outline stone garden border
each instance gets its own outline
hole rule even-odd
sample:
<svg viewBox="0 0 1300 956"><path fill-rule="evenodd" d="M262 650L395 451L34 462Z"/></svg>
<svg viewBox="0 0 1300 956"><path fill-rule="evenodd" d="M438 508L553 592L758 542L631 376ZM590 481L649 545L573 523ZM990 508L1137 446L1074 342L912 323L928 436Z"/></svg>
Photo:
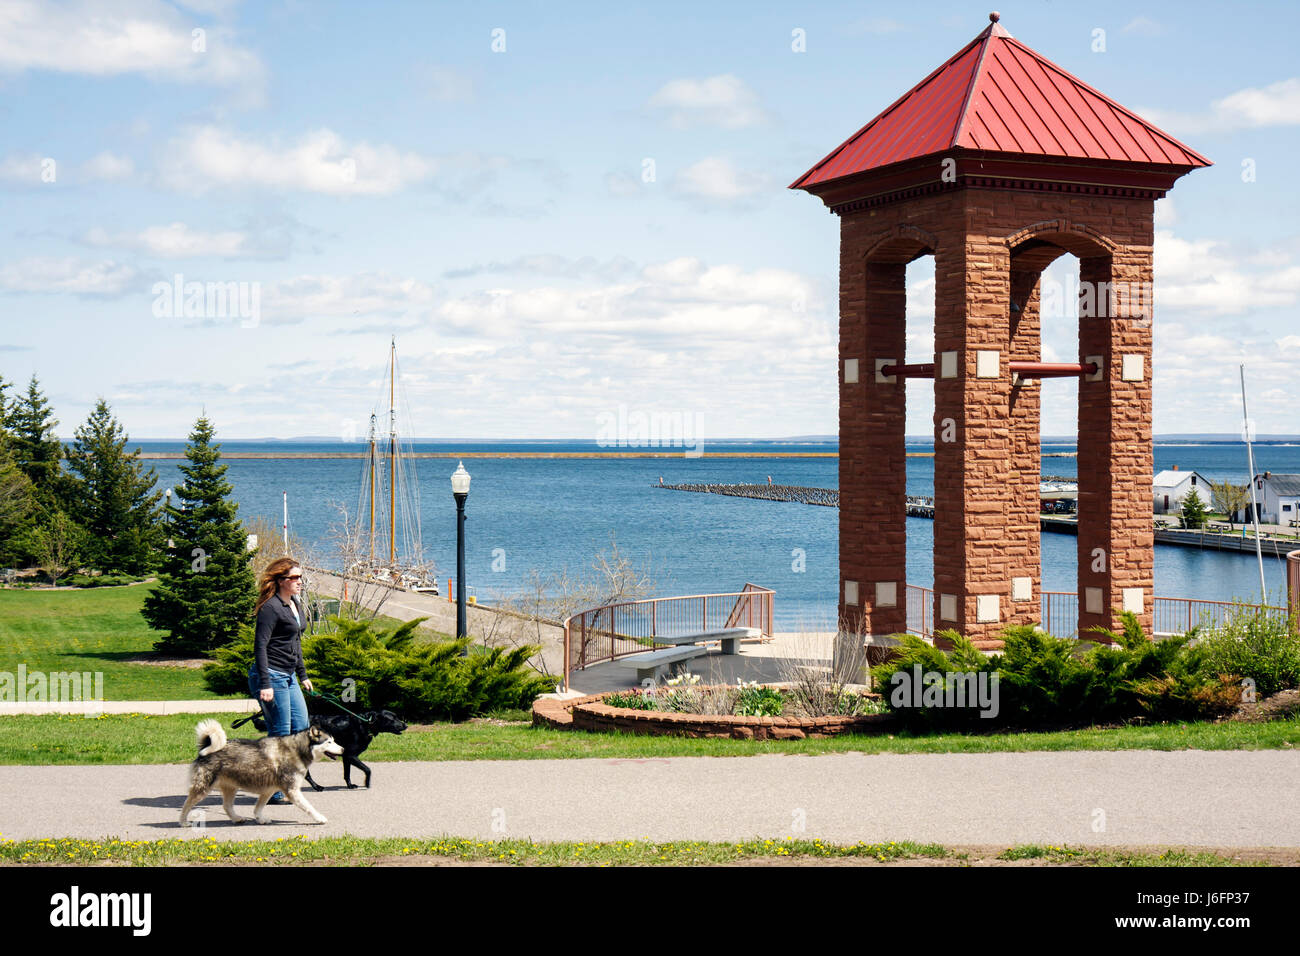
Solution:
<svg viewBox="0 0 1300 956"><path fill-rule="evenodd" d="M568 699L540 698L533 704L533 726L557 729L710 738L770 740L820 738L849 733L885 733L895 728L895 718L889 713L851 717L839 716L811 718L687 714L611 707L603 702L606 697L636 690L631 688ZM780 687L779 683L765 686Z"/></svg>

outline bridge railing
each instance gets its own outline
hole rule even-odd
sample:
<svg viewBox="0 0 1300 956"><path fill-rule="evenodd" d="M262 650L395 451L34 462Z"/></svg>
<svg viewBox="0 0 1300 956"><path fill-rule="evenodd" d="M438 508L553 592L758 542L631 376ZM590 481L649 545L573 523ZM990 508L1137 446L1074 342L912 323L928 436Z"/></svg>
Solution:
<svg viewBox="0 0 1300 956"><path fill-rule="evenodd" d="M774 632L774 590L747 583L741 591L658 598L616 603L582 611L564 620L564 688L568 689L570 671L663 646L655 641L658 637L678 637L699 632L741 627L757 628L763 637L770 638Z"/></svg>

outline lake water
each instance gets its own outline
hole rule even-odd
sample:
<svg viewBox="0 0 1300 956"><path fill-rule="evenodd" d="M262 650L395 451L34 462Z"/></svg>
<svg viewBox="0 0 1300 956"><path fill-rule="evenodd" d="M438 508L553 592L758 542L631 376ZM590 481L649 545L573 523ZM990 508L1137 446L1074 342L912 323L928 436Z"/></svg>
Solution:
<svg viewBox="0 0 1300 956"><path fill-rule="evenodd" d="M834 458L777 458L775 452L835 451L835 443L766 443L708 444L706 451L743 452L744 458L587 459L466 458L473 482L467 505L467 579L482 600L520 588L531 569L584 571L615 535L621 552L652 568L660 595L736 591L749 582L776 589L777 622L783 627L833 627L837 588L838 512L832 508L655 489L661 475L665 482L764 482L837 488L838 461ZM282 493L288 491L291 532L324 552L335 516L328 502L342 501L356 514L363 460L226 460L241 518L262 516L280 527ZM1255 556L1157 545L1154 561L1157 596L1258 600L1259 582ZM424 548L444 583L455 571L455 508L448 481L456 459L424 459L413 462L420 481ZM1155 468L1195 469L1207 478L1246 481L1245 447L1239 444L1156 444ZM1042 534L1043 586L1047 590L1075 591L1076 539L1068 534ZM913 517L908 520L908 581L928 587L932 582L932 521ZM416 444L416 451L596 451L591 443ZM1300 474L1300 445L1257 445L1256 470ZM225 442L222 451L292 452L357 450L340 444ZM933 458L908 458L908 493L925 496L933 493ZM1264 558L1270 603L1282 603L1285 587L1283 558ZM1074 457L1043 457L1043 474L1075 476ZM162 489L182 480L175 461L153 461ZM183 451L183 443L140 442L144 451ZM1043 453L1074 451L1073 445L1043 445ZM931 446L917 442L908 450L927 451ZM796 570L799 550L804 570Z"/></svg>

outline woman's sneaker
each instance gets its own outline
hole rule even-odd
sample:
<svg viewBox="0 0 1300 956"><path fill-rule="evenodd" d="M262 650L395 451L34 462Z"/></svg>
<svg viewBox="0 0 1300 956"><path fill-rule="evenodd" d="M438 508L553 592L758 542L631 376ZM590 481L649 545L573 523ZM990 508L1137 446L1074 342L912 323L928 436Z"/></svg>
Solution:
<svg viewBox="0 0 1300 956"><path fill-rule="evenodd" d="M275 805L284 805L289 802L282 792L277 791L268 801L268 804Z"/></svg>

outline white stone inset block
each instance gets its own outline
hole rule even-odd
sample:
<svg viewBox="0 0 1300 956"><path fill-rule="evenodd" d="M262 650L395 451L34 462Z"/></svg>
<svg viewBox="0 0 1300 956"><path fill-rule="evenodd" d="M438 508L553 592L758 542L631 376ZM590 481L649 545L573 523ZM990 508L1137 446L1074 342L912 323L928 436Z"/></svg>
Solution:
<svg viewBox="0 0 1300 956"><path fill-rule="evenodd" d="M859 382L859 359L846 359L844 362L844 381L847 385Z"/></svg>
<svg viewBox="0 0 1300 956"><path fill-rule="evenodd" d="M997 379L1000 374L1000 355L999 351L977 350L976 377L982 379Z"/></svg>
<svg viewBox="0 0 1300 956"><path fill-rule="evenodd" d="M844 583L844 601L846 605L858 605L859 601L858 582L846 580Z"/></svg>
<svg viewBox="0 0 1300 956"><path fill-rule="evenodd" d="M1032 577L1016 577L1012 579L1012 597L1013 601L1027 601L1032 599Z"/></svg>
<svg viewBox="0 0 1300 956"><path fill-rule="evenodd" d="M878 607L897 607L897 582L890 581L888 582L876 582L875 588L876 592L874 605Z"/></svg>
<svg viewBox="0 0 1300 956"><path fill-rule="evenodd" d="M1104 613L1103 599L1103 592L1101 588L1095 587L1087 587L1085 590L1085 612L1089 614L1100 614Z"/></svg>
<svg viewBox="0 0 1300 956"><path fill-rule="evenodd" d="M941 594L939 615L941 620L952 621L958 621L957 610L956 596L949 594Z"/></svg>
<svg viewBox="0 0 1300 956"><path fill-rule="evenodd" d="M939 377L945 379L957 378L957 351L943 351L939 357Z"/></svg>
<svg viewBox="0 0 1300 956"><path fill-rule="evenodd" d="M876 371L875 378L876 383L891 384L896 382L896 376L882 374L881 369L885 367L897 364L897 360L892 358L876 359L875 366Z"/></svg>
<svg viewBox="0 0 1300 956"><path fill-rule="evenodd" d="M1136 614L1140 614L1144 613L1144 594L1142 588L1124 588L1122 591L1122 607L1124 611Z"/></svg>
<svg viewBox="0 0 1300 956"><path fill-rule="evenodd" d="M1100 381L1103 379L1104 367L1104 357L1100 355L1089 355L1084 358L1084 364L1094 364L1097 370L1092 373L1085 374L1084 381Z"/></svg>
<svg viewBox="0 0 1300 956"><path fill-rule="evenodd" d="M1140 381L1144 380L1145 361L1143 355L1123 355L1122 359L1121 380L1126 381Z"/></svg>
<svg viewBox="0 0 1300 956"><path fill-rule="evenodd" d="M1000 618L1000 595L977 595L977 622L998 622Z"/></svg>

